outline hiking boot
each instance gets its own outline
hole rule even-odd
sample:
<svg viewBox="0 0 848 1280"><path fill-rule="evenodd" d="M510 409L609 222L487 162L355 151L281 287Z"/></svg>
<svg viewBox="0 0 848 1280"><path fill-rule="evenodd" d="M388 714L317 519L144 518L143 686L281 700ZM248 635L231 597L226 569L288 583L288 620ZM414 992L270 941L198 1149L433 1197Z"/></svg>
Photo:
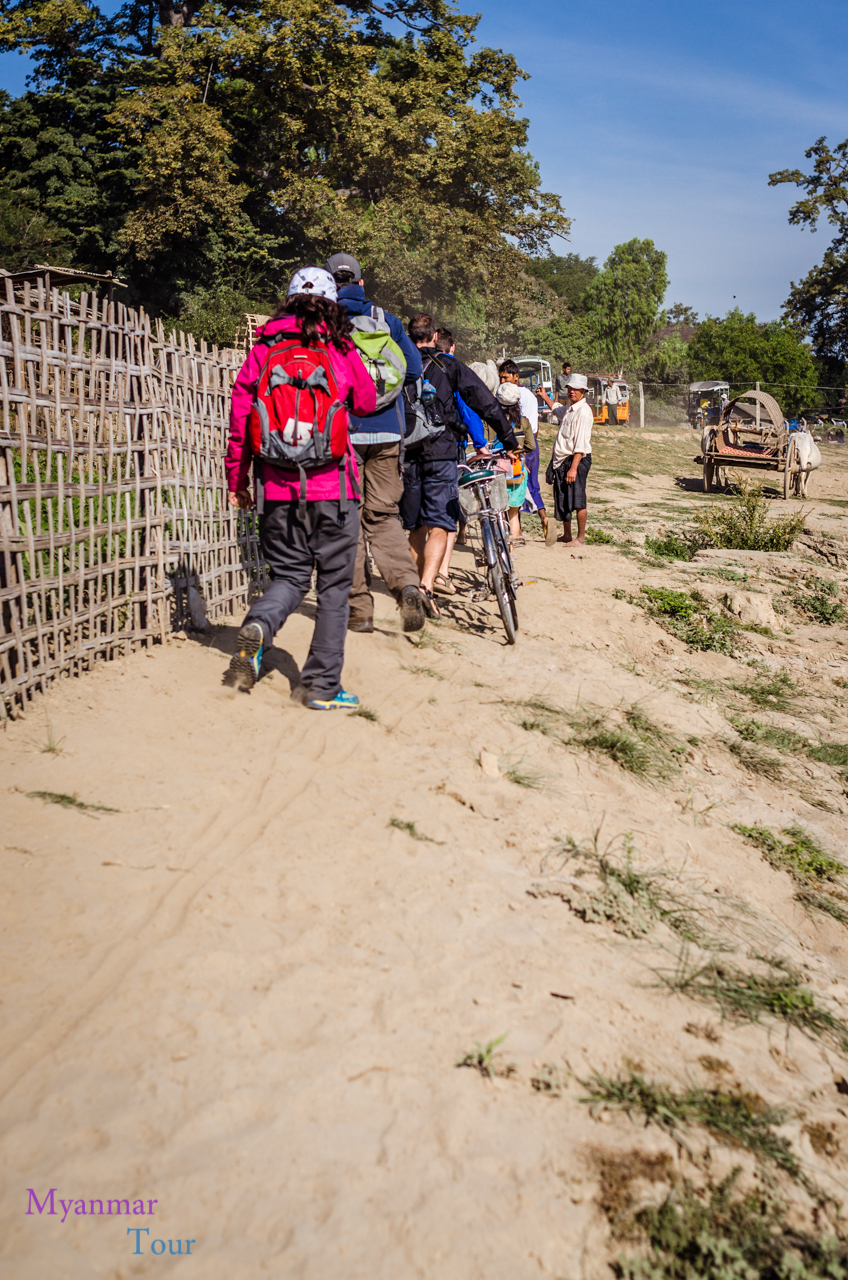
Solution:
<svg viewBox="0 0 848 1280"><path fill-rule="evenodd" d="M403 632L407 633L422 629L425 624L425 612L419 587L412 585L408 585L402 589L399 605Z"/></svg>
<svg viewBox="0 0 848 1280"><path fill-rule="evenodd" d="M348 623L348 630L353 632L362 633L374 633L374 627L373 618L365 618L360 620L350 619Z"/></svg>
<svg viewBox="0 0 848 1280"><path fill-rule="evenodd" d="M261 626L257 623L246 623L239 632L237 639L238 647L223 678L223 684L249 692L258 680L264 645L264 634Z"/></svg>
<svg viewBox="0 0 848 1280"><path fill-rule="evenodd" d="M359 706L359 700L357 696L341 689L334 698L328 700L314 699L309 700L306 704L311 710L328 711L338 709L354 710Z"/></svg>

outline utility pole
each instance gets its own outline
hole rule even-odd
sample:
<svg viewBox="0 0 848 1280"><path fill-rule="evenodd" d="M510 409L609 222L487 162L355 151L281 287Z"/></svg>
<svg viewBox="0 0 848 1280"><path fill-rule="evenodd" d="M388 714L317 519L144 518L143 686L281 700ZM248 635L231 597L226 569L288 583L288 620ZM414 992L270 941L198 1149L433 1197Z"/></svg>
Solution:
<svg viewBox="0 0 848 1280"><path fill-rule="evenodd" d="M639 396L640 404L639 408L640 414L640 428L644 429L645 421L644 394L641 380L639 383Z"/></svg>

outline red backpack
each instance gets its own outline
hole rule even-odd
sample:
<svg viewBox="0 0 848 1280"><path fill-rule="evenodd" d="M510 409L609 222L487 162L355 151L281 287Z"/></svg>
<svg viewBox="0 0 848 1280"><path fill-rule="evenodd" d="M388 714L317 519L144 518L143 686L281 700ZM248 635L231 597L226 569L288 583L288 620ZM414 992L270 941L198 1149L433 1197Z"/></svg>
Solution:
<svg viewBox="0 0 848 1280"><path fill-rule="evenodd" d="M306 474L335 460L340 464L340 500L345 501L344 470L348 447L348 420L345 406L339 398L338 386L327 346L320 344L306 346L300 333L263 336L259 340L270 348L259 374L248 429L253 452L262 461L285 470L298 470L300 477L300 515L305 514Z"/></svg>

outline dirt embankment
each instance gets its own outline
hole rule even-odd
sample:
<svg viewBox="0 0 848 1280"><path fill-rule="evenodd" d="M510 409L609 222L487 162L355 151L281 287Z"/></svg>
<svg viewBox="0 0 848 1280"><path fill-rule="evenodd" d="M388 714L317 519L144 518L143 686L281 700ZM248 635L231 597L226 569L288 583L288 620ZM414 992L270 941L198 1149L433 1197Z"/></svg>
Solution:
<svg viewBox="0 0 848 1280"><path fill-rule="evenodd" d="M692 435L674 431L599 433L590 489L592 524L615 540L573 552L532 539L519 551L521 639L509 649L491 607L457 597L421 637L401 637L389 597L379 597L377 633L350 636L344 681L374 718L312 715L287 698L310 635L309 604L279 635L264 678L250 697L220 687L238 620L61 683L1 735L4 973L2 1060L3 1258L12 1277L252 1276L517 1280L520 1276L607 1277L609 1259L646 1246L633 1214L689 1183L703 1191L740 1164L742 1189L772 1178L787 1221L821 1236L843 1198L848 1148L848 957L840 881L845 845L848 652L842 628L803 610L819 579L844 590L845 570L808 546L785 557L717 555L671 563L644 551L644 537L686 522L698 503ZM726 651L695 648L646 603L643 585L699 594L700 610L731 625ZM833 446L816 480L808 527L831 538L847 515L840 450ZM112 1198L157 1202L152 1215L96 1212ZM29 1187L42 1199L55 1187L57 1213L27 1213ZM471 557L458 553L457 581L470 586ZM664 1123L644 1123L664 1088Z"/></svg>

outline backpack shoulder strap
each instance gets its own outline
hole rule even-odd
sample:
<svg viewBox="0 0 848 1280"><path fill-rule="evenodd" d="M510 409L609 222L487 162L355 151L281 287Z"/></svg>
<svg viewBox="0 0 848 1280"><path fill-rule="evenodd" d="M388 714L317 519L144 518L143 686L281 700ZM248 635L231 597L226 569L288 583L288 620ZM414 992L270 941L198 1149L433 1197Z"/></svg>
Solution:
<svg viewBox="0 0 848 1280"><path fill-rule="evenodd" d="M381 308L372 303L371 310L371 318L375 320L379 323L385 323L385 314L382 308Z"/></svg>

